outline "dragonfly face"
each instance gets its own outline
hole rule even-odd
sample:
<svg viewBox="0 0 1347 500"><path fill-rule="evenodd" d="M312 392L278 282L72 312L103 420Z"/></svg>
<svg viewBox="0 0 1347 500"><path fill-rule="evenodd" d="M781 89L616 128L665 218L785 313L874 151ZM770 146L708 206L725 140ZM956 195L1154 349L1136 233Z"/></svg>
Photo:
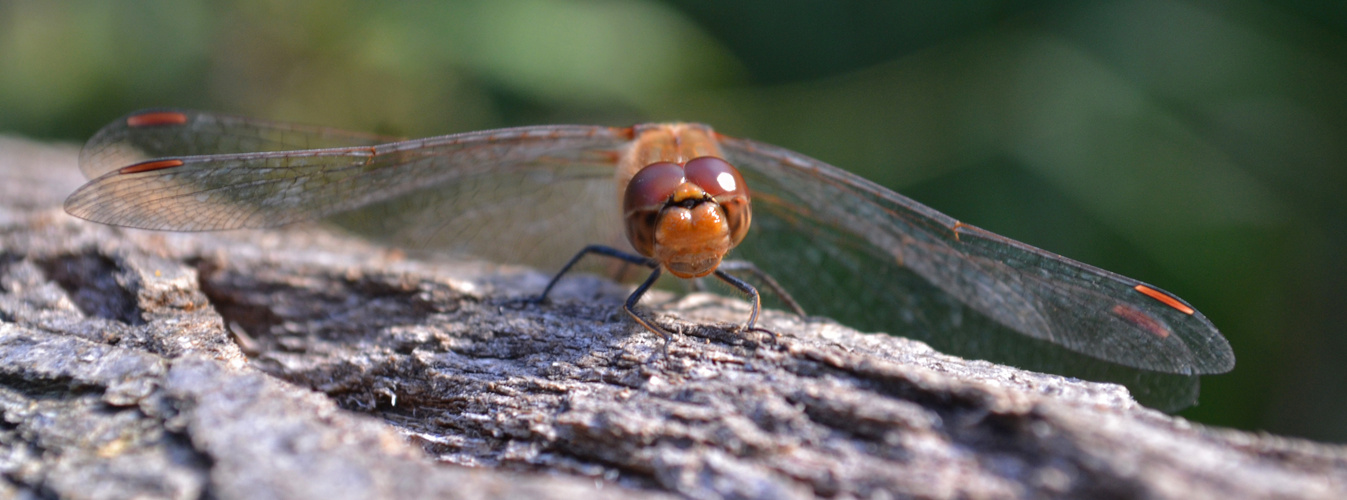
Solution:
<svg viewBox="0 0 1347 500"><path fill-rule="evenodd" d="M708 156L695 158L682 165L666 161L651 164L639 170L626 187L622 205L628 240L640 254L654 259L676 276L683 278L702 278L714 271L727 252L740 242L747 233L751 218L748 191L738 171L722 159Z"/></svg>
<svg viewBox="0 0 1347 500"><path fill-rule="evenodd" d="M722 153L710 127L696 124L648 124L632 127L633 138L621 156L615 174L627 240L639 254L652 258L675 275L683 278L702 277L712 272L726 253L741 241L748 223L747 200L747 192L737 170L719 158ZM734 206L730 212L716 200L717 196ZM719 174L727 174L723 186ZM743 204L731 201L742 196Z"/></svg>
<svg viewBox="0 0 1347 500"><path fill-rule="evenodd" d="M513 128L408 140L189 111L165 110L134 113L105 127L84 147L80 167L92 180L67 199L67 212L95 222L160 230L210 230L267 227L381 206L425 212L426 217L381 212L371 219L376 226L405 227L413 243L555 268L571 253L588 244L629 245L641 255L631 262L652 263L682 278L715 274L726 253L752 262L775 278L812 313L835 316L858 328L948 339L967 356L998 360L1000 352L974 340L960 345L972 323L985 324L1096 360L1129 368L1186 377L1230 371L1235 361L1229 345L1207 318L1181 299L1154 286L1057 255L966 224L853 174L784 148L722 135L698 124L652 124L623 128L559 125ZM968 321L970 313L987 321Z"/></svg>

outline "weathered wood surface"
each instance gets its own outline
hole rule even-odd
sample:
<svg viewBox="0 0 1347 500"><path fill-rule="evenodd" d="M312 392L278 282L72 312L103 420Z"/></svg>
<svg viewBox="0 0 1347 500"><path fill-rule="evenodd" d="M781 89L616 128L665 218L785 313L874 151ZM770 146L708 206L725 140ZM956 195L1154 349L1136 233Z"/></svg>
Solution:
<svg viewBox="0 0 1347 500"><path fill-rule="evenodd" d="M595 278L570 279L549 304L524 303L547 279L537 271L465 261L419 259L315 227L217 234L166 234L108 228L71 219L58 206L80 182L73 151L0 137L0 475L0 496L95 498L347 498L628 497L669 493L698 498L908 497L936 498L1225 498L1347 498L1347 451L1340 447L1199 426L1135 405L1124 389L947 357L903 338L861 334L826 321L769 312L763 322L781 338L733 331L747 309L742 303L701 294L648 300L660 322L678 330L667 361L659 356L659 339L635 326L619 310L627 288Z"/></svg>

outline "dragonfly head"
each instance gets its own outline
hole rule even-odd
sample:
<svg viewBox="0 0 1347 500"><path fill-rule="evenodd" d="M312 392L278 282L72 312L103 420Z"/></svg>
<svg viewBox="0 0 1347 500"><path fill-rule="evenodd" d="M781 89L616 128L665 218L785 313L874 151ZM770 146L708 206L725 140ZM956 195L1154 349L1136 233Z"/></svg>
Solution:
<svg viewBox="0 0 1347 500"><path fill-rule="evenodd" d="M626 188L623 209L628 239L638 252L659 262L674 275L683 278L703 277L714 271L726 253L742 240L750 225L751 215L748 191L739 172L723 159L708 156L691 159L682 165L670 162L656 162L645 167L635 174Z"/></svg>

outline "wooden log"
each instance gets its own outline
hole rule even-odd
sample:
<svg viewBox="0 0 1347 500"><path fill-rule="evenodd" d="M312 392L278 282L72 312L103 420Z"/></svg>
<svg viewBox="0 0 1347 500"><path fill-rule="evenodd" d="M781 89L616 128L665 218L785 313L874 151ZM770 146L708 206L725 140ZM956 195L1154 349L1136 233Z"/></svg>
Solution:
<svg viewBox="0 0 1347 500"><path fill-rule="evenodd" d="M548 276L541 271L445 257L414 257L314 225L282 230L192 234L157 233L105 227L73 219L59 209L64 196L81 183L72 149L0 137L0 407L5 423L0 429L0 496L231 498L521 497L554 498L677 495L698 498L916 497L925 498L1157 497L1162 498L1347 498L1347 448L1200 426L1136 405L1125 389L947 356L900 337L859 333L830 321L768 310L762 324L780 335L736 331L748 308L743 302L705 294L656 294L642 303L675 334L664 359L659 338L633 324L620 309L628 287L593 277L568 278L547 303L521 300L540 291Z"/></svg>

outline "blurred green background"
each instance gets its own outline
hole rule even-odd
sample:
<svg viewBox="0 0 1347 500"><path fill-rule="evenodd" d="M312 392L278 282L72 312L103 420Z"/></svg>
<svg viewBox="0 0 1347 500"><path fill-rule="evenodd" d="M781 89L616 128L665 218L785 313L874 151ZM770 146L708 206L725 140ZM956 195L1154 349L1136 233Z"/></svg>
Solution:
<svg viewBox="0 0 1347 500"><path fill-rule="evenodd" d="M410 136L425 136L503 126L562 122L624 125L641 121L707 121L722 132L779 144L861 174L972 224L1169 289L1200 308L1228 336L1239 361L1231 374L1204 377L1201 403L1182 415L1207 423L1340 442L1347 441L1347 222L1347 6L1342 1L965 1L877 2L656 0L400 2L309 1L0 1L0 133L80 142L113 118L141 107L178 106Z"/></svg>

